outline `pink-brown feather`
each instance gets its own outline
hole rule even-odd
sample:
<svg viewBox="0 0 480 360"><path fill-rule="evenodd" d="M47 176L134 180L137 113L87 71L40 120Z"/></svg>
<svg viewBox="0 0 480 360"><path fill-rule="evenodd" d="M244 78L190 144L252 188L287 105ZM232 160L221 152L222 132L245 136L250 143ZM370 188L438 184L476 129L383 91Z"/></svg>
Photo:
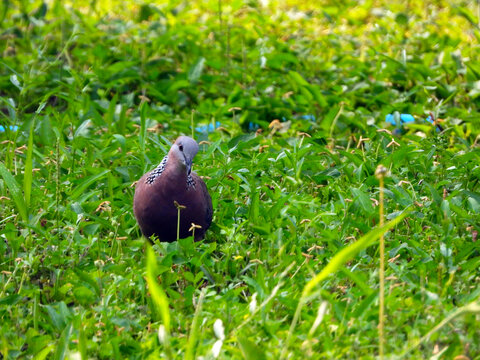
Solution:
<svg viewBox="0 0 480 360"><path fill-rule="evenodd" d="M175 202L186 207L180 211L180 230L179 237L183 238L193 235L189 230L192 223L202 227L195 229L195 240L202 240L211 223L213 211L211 199L205 184L202 179L192 172L189 177L184 160L179 157L179 150L175 147L179 139L187 137L180 137L168 153L168 160L162 173L150 184L146 180L150 173L143 175L136 185L134 200L134 213L142 233L148 238L155 236L161 241L172 242L177 240L177 218L178 212ZM189 185L193 179L195 186Z"/></svg>

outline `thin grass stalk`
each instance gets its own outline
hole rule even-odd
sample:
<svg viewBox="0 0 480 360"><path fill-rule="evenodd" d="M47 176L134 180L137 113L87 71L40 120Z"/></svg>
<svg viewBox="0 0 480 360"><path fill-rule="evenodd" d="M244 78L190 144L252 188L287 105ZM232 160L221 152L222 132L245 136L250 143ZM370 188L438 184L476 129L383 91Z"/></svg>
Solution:
<svg viewBox="0 0 480 360"><path fill-rule="evenodd" d="M26 158L24 170L24 178L23 183L25 203L27 213L27 217L31 213L30 208L31 193L32 187L33 173L32 175L33 167L33 141L35 122L35 117L30 127L28 142Z"/></svg>
<svg viewBox="0 0 480 360"><path fill-rule="evenodd" d="M384 237L383 234L380 238L380 270L379 274L380 282L380 292L379 297L380 301L379 318L379 342L380 358L383 359L384 357L384 328L385 298L384 300L385 294L385 250ZM383 221L384 214L383 203L384 199L383 186L384 186L382 177L380 180L380 226L383 226L384 220Z"/></svg>
<svg viewBox="0 0 480 360"><path fill-rule="evenodd" d="M191 137L194 138L194 111L192 108L191 115L191 128L192 134L191 132Z"/></svg>
<svg viewBox="0 0 480 360"><path fill-rule="evenodd" d="M24 281L25 281L26 275L28 270L26 269L28 268L24 268L24 271L23 271L21 279L20 284L18 287L17 294L20 294L22 290Z"/></svg>
<svg viewBox="0 0 480 360"><path fill-rule="evenodd" d="M27 218L26 221L28 224L29 220L29 216L32 212L30 208L31 208L31 197L33 178L33 143L34 131L36 120L37 115L42 111L46 104L45 102L42 102L37 109L30 127L27 150L26 158L24 168L24 178L23 182L26 211ZM31 246L32 238L32 232L30 228L28 230L28 235L26 243L27 248Z"/></svg>
<svg viewBox="0 0 480 360"><path fill-rule="evenodd" d="M147 132L146 118L147 114L147 102L144 102L144 98L142 98L142 102L140 106L140 134L139 141L140 139L141 161L141 168L143 172L145 169L145 151Z"/></svg>
<svg viewBox="0 0 480 360"><path fill-rule="evenodd" d="M379 337L379 351L380 359L384 359L384 350L385 345L384 330L385 304L385 246L383 233L382 233L379 240L380 254L379 284L379 323L378 327ZM379 165L376 171L376 175L379 180L379 187L380 185L379 194L379 226L383 228L384 222L384 180L387 170L383 165Z"/></svg>
<svg viewBox="0 0 480 360"><path fill-rule="evenodd" d="M180 207L178 207L177 210L177 241L179 240L179 236L180 224Z"/></svg>
<svg viewBox="0 0 480 360"><path fill-rule="evenodd" d="M38 331L38 301L39 295L38 293L34 295L33 310L32 312L33 314L33 324L34 330Z"/></svg>
<svg viewBox="0 0 480 360"><path fill-rule="evenodd" d="M343 111L344 105L343 101L341 104L340 102L340 107L331 124L329 133L329 137L332 138L333 136L333 132L335 128L337 122L339 118Z"/></svg>
<svg viewBox="0 0 480 360"><path fill-rule="evenodd" d="M17 271L19 267L18 262L14 270L5 283L2 290L1 289L0 295L0 299L4 295L9 284L15 277Z"/></svg>
<svg viewBox="0 0 480 360"><path fill-rule="evenodd" d="M200 295L194 316L191 327L190 335L188 339L187 347L185 355L185 360L193 360L195 357L195 345L196 345L199 332L199 319L203 304L204 296L205 298L206 288L203 288Z"/></svg>
<svg viewBox="0 0 480 360"><path fill-rule="evenodd" d="M186 208L186 206L181 205L176 201L174 201L174 204L177 209L177 242L180 238L179 239L180 226L180 214L181 210Z"/></svg>
<svg viewBox="0 0 480 360"><path fill-rule="evenodd" d="M56 146L56 177L55 175L56 189L55 193L56 201L56 214L55 216L56 220L57 238L57 242L60 243L60 230L59 215L60 193L60 139L61 138L57 137Z"/></svg>

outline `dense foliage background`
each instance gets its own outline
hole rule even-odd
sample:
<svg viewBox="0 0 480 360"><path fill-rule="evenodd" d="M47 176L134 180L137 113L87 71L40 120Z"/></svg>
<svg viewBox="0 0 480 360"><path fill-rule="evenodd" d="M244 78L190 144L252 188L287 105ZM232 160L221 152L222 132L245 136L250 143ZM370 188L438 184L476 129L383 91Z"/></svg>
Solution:
<svg viewBox="0 0 480 360"><path fill-rule="evenodd" d="M380 163L391 173L385 180L385 213L388 220L402 214L407 216L386 235L386 354L411 358L480 359L480 193L480 124L478 112L480 91L479 3L474 1L301 1L172 1L162 4L145 1L4 1L0 5L0 349L0 359L205 357L236 358L374 358L378 353L378 245L367 247L319 284L306 300L295 325L294 314L305 285L328 264L334 255L378 226L378 184L374 171ZM145 245L132 214L133 183L158 163L178 134L192 135L203 144L193 167L205 179L214 203L214 225L200 244L187 239L171 244L156 244L149 265L151 276L166 293L171 324L169 340L164 337L165 311L152 296L147 282ZM416 122L396 127L385 123L386 114L414 114Z"/></svg>

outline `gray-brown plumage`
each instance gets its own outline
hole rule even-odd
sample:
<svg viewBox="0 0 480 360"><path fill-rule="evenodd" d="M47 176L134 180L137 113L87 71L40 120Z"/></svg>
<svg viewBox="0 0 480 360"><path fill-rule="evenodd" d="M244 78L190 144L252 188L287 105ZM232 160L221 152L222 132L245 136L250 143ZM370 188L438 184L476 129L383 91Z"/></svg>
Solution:
<svg viewBox="0 0 480 360"><path fill-rule="evenodd" d="M195 229L195 240L202 240L211 223L213 212L211 199L204 181L195 173L191 171L192 161L198 150L198 145L194 139L186 136L180 136L175 142L168 153L157 167L144 175L137 183L134 198L134 213L143 235L149 238L153 235L163 242L174 242L177 238L177 216L178 212L175 202L185 207L180 211L180 225L179 238L185 238L192 235L190 229L193 223L202 227Z"/></svg>

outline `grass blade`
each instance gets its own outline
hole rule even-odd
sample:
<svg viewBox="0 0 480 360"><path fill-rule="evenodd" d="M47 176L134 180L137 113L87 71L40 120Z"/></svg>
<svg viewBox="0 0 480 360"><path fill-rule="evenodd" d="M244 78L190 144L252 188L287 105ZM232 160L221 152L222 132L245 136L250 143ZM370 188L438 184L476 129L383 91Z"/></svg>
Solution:
<svg viewBox="0 0 480 360"><path fill-rule="evenodd" d="M157 283L156 276L156 271L157 265L155 255L153 250L151 246L147 245L147 266L146 276L149 289L152 298L152 302L154 306L156 311L161 314L166 333L165 338L165 347L166 353L168 358L172 358L169 340L170 334L170 314L169 310L168 299L164 291L161 286Z"/></svg>
<svg viewBox="0 0 480 360"><path fill-rule="evenodd" d="M480 298L476 300L453 311L431 330L403 353L398 358L403 358L409 353L426 341L436 332L446 325L451 321L461 315L468 313L480 313Z"/></svg>
<svg viewBox="0 0 480 360"><path fill-rule="evenodd" d="M3 178L10 192L17 207L18 212L24 221L26 222L28 218L27 214L27 210L23 195L22 194L21 189L18 183L13 176L5 166L4 163L0 162L0 174Z"/></svg>
<svg viewBox="0 0 480 360"><path fill-rule="evenodd" d="M188 340L187 347L185 355L185 360L193 360L195 357L195 347L197 340L199 329L199 323L198 319L201 312L205 295L205 288L203 288L199 298L197 307L194 316L191 327L190 335Z"/></svg>
<svg viewBox="0 0 480 360"><path fill-rule="evenodd" d="M110 172L111 171L107 169L86 179L74 190L70 196L70 199L73 200L77 199L78 197L84 193L85 189L89 187L92 184L101 178L103 178L106 174Z"/></svg>
<svg viewBox="0 0 480 360"><path fill-rule="evenodd" d="M146 169L144 167L145 165L145 151L147 134L147 130L146 119L148 106L149 105L145 102L141 104L140 111L140 132L139 137L141 156L141 167L142 171Z"/></svg>
<svg viewBox="0 0 480 360"><path fill-rule="evenodd" d="M82 323L80 326L78 338L78 349L80 354L81 360L86 360L88 359L87 354L87 341L85 333L84 325Z"/></svg>
<svg viewBox="0 0 480 360"><path fill-rule="evenodd" d="M403 213L382 227L379 227L372 230L357 241L345 247L338 252L320 272L305 285L298 303L297 308L290 327L286 342L281 354L280 358L284 358L291 341L292 335L301 312L303 306L307 301L307 299L317 285L331 275L341 269L344 264L358 254L362 250L369 246L386 232L398 224L408 213Z"/></svg>
<svg viewBox="0 0 480 360"><path fill-rule="evenodd" d="M58 341L58 342L55 353L53 358L56 360L61 360L65 359L66 354L68 350L68 346L69 342L72 332L72 325L70 322L65 328L62 332L62 333Z"/></svg>
<svg viewBox="0 0 480 360"><path fill-rule="evenodd" d="M262 360L266 359L266 357L264 351L252 341L246 337L239 335L238 334L237 338L239 345L241 351L244 358L244 359L251 360Z"/></svg>
<svg viewBox="0 0 480 360"><path fill-rule="evenodd" d="M52 344L47 346L37 353L33 358L33 360L42 360L46 359L49 354L54 350L55 346L56 345Z"/></svg>
<svg viewBox="0 0 480 360"><path fill-rule="evenodd" d="M33 161L33 144L34 128L35 122L34 120L30 127L30 131L29 135L27 151L26 158L24 173L24 179L23 183L24 187L24 195L26 210L28 215L30 205L31 193L33 175L32 171L33 167L32 163Z"/></svg>
<svg viewBox="0 0 480 360"><path fill-rule="evenodd" d="M302 297L306 297L310 295L312 291L320 282L324 280L330 275L338 271L341 267L344 264L351 259L361 251L365 249L378 239L386 232L398 224L408 213L403 213L383 226L372 230L357 241L342 249L334 256L323 270L307 283L302 293Z"/></svg>

